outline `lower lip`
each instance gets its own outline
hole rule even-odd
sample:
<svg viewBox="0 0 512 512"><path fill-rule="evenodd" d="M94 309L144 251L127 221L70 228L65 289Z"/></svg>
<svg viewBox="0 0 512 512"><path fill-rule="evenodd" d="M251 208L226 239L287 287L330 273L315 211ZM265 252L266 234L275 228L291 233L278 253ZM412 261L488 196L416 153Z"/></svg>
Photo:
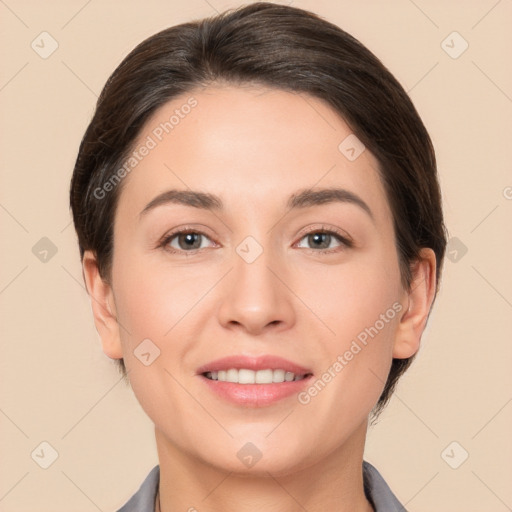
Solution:
<svg viewBox="0 0 512 512"><path fill-rule="evenodd" d="M280 383L264 384L242 384L212 380L200 374L200 378L209 386L209 389L225 400L238 405L249 407L261 407L273 404L280 400L297 394L307 386L312 377L311 375L300 380Z"/></svg>

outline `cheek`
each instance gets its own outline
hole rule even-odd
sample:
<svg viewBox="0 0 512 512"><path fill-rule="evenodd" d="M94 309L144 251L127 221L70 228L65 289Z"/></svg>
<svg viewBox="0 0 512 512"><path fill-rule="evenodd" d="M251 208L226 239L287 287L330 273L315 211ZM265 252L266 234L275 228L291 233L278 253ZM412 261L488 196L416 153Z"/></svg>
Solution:
<svg viewBox="0 0 512 512"><path fill-rule="evenodd" d="M399 311L401 307L396 295L390 292L390 283L381 278L380 282L376 281L377 277L366 274L357 278L353 275L347 276L338 284L354 285L346 291L332 287L328 302L324 297L323 319L333 333L327 332L317 350L319 358L323 364L311 385L299 398L300 403L305 405L311 415L321 420L327 436L339 440L339 436L353 429L366 419L382 393L392 362L392 351L400 315Z"/></svg>
<svg viewBox="0 0 512 512"><path fill-rule="evenodd" d="M354 259L347 265L324 267L319 266L313 277L303 278L299 293L315 314L323 322L318 327L325 332L321 346L322 360L326 362L325 369L331 368L336 377L332 391L336 390L338 397L332 396L333 400L338 400L340 395L348 403L352 400L367 400L370 409L381 393L391 365L393 346L401 315L401 288L398 261L392 247L388 250L376 251ZM309 275L303 271L302 276ZM337 363L336 368L331 367Z"/></svg>
<svg viewBox="0 0 512 512"><path fill-rule="evenodd" d="M151 265L141 257L136 257L120 259L117 263L116 304L120 321L124 323L132 338L140 336L162 340L182 318L196 306L201 297L215 281L215 276L210 274L207 269L200 269L192 265L172 266L157 263Z"/></svg>
<svg viewBox="0 0 512 512"><path fill-rule="evenodd" d="M327 331L331 331L331 336L326 336L326 340L342 337L355 337L359 332L372 325L401 297L400 275L398 261L393 252L381 250L352 255L349 261L339 265L318 265L314 268L308 267L294 269L295 274L301 277L296 282L297 295L302 298L316 316L323 321Z"/></svg>
<svg viewBox="0 0 512 512"><path fill-rule="evenodd" d="M181 379L178 374L188 349L192 331L188 315L211 285L205 282L209 282L211 277L205 273L200 275L182 267L171 268L148 264L143 258L133 254L116 261L114 280L116 291L116 306L119 322L125 327L120 330L124 361L128 371L132 389L139 402L149 417L155 420L159 418L162 424L173 424L173 418L169 416L173 409L162 411L162 403L173 403L175 408L187 407L180 402L186 398L171 376ZM143 340L151 355L159 354L147 367L137 356L141 354L140 347Z"/></svg>

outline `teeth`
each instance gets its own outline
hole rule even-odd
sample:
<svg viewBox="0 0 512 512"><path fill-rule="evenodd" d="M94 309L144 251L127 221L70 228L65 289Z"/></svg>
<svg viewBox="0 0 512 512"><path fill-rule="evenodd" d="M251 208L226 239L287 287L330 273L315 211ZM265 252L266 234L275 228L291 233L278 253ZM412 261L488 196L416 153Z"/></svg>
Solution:
<svg viewBox="0 0 512 512"><path fill-rule="evenodd" d="M226 381L228 382L237 383L238 381L238 370L234 369L230 369L226 371Z"/></svg>
<svg viewBox="0 0 512 512"><path fill-rule="evenodd" d="M306 376L302 375L296 375L291 372L287 372L282 369L267 369L255 371L248 369L233 369L235 368L224 371L218 371L208 372L204 375L211 380L217 380L223 382L229 382L241 384L264 384L290 382L296 380L301 380Z"/></svg>
<svg viewBox="0 0 512 512"><path fill-rule="evenodd" d="M255 371L247 370L239 370L240 376L246 372L251 373L254 377L254 382L260 384L267 384L273 382L273 372L271 369ZM243 384L242 380L238 381Z"/></svg>
<svg viewBox="0 0 512 512"><path fill-rule="evenodd" d="M234 372L238 374L238 378L237 382L241 384L253 384L256 382L260 382L255 379L259 377L255 372L247 369L243 369L239 370L231 370Z"/></svg>

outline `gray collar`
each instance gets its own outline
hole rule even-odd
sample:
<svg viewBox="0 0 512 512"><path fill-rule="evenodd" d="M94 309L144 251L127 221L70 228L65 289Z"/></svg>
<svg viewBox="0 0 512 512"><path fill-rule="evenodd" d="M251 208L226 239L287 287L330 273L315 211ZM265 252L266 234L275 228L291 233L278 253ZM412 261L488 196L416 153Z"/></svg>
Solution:
<svg viewBox="0 0 512 512"><path fill-rule="evenodd" d="M363 474L364 490L367 498L375 509L375 512L407 512L404 506L400 503L387 484L377 469L369 463L363 460Z"/></svg>

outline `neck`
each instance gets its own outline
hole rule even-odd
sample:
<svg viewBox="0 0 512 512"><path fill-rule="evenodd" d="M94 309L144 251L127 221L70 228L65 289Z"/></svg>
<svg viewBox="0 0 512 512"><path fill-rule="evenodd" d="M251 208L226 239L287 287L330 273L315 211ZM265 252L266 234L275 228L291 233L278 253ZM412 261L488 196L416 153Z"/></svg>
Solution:
<svg viewBox="0 0 512 512"><path fill-rule="evenodd" d="M255 476L226 471L208 464L186 453L170 442L160 430L155 428L160 468L159 493L155 510L159 512L168 512L177 510L215 512L250 512L261 509L267 512L294 512L300 509L316 512L334 510L338 512L374 512L364 493L362 473L362 464L365 438L367 426L365 422L347 442L314 464L307 467L277 475L264 471Z"/></svg>

